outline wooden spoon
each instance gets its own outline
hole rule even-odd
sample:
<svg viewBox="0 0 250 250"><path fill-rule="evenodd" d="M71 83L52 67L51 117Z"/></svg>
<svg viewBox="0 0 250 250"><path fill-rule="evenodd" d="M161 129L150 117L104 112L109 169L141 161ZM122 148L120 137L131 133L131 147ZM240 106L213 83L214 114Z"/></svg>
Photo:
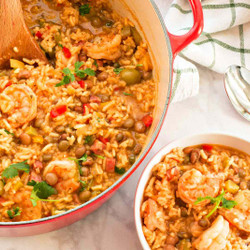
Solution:
<svg viewBox="0 0 250 250"><path fill-rule="evenodd" d="M31 34L28 28L25 23L23 15L22 6L20 0L0 0L0 68L9 68L9 59L13 58L14 59L22 60L23 58L34 59L38 59L45 62L48 62L46 57L34 38Z"/></svg>

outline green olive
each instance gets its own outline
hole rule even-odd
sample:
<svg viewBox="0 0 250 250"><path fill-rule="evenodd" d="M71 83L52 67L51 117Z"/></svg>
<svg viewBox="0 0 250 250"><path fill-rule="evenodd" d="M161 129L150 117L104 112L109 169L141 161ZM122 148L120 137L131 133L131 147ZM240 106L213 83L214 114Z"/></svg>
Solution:
<svg viewBox="0 0 250 250"><path fill-rule="evenodd" d="M126 26L122 28L121 33L122 39L126 39L127 37L131 36L131 27L130 26Z"/></svg>
<svg viewBox="0 0 250 250"><path fill-rule="evenodd" d="M103 26L103 23L100 17L96 16L92 16L94 17L91 17L90 21L92 26L96 28L99 28Z"/></svg>
<svg viewBox="0 0 250 250"><path fill-rule="evenodd" d="M128 86L129 85L133 85L140 82L141 80L141 74L138 70L134 69L125 69L123 70L122 70L120 74L120 78L126 82Z"/></svg>
<svg viewBox="0 0 250 250"><path fill-rule="evenodd" d="M132 27L131 28L132 35L136 45L138 45L136 46L140 45L141 41L142 41L142 37L141 36L137 30L136 28Z"/></svg>
<svg viewBox="0 0 250 250"><path fill-rule="evenodd" d="M1 196L4 192L4 185L3 181L0 181L0 194Z"/></svg>

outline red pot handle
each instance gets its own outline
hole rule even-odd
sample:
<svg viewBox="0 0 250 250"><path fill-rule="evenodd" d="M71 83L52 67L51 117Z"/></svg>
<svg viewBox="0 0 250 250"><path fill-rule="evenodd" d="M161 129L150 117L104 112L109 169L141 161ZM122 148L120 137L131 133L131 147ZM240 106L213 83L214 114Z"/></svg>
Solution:
<svg viewBox="0 0 250 250"><path fill-rule="evenodd" d="M187 34L179 36L174 35L168 32L171 44L173 55L174 57L184 48L197 38L199 37L199 36L202 32L204 25L203 14L201 2L200 0L189 0L191 7L193 12L194 22L193 26Z"/></svg>

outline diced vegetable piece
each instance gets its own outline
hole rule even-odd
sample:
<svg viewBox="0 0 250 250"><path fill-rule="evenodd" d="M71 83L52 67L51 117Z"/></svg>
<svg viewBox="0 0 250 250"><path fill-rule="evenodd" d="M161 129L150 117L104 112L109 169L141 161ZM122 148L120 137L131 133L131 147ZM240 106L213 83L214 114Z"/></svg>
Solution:
<svg viewBox="0 0 250 250"><path fill-rule="evenodd" d="M50 113L50 115L52 118L56 118L56 117L61 115L67 111L67 106L65 105L62 105L58 106L52 109Z"/></svg>
<svg viewBox="0 0 250 250"><path fill-rule="evenodd" d="M62 50L63 52L65 57L69 59L70 57L71 59L71 53L69 49L65 47L64 46Z"/></svg>
<svg viewBox="0 0 250 250"><path fill-rule="evenodd" d="M106 147L106 145L100 141L99 140L95 140L94 144L90 147L90 151L91 149L94 153L98 155L103 153L103 151Z"/></svg>
<svg viewBox="0 0 250 250"><path fill-rule="evenodd" d="M79 80L81 81L78 81L78 85L79 84L81 88L85 88L85 82L83 80Z"/></svg>
<svg viewBox="0 0 250 250"><path fill-rule="evenodd" d="M149 115L147 115L143 117L142 120L146 127L152 126L151 125L153 121L153 117Z"/></svg>
<svg viewBox="0 0 250 250"><path fill-rule="evenodd" d="M35 35L38 39L42 39L42 33L39 31L37 31Z"/></svg>
<svg viewBox="0 0 250 250"><path fill-rule="evenodd" d="M13 189L16 191L18 191L24 184L23 185L22 181L18 181L14 184Z"/></svg>
<svg viewBox="0 0 250 250"><path fill-rule="evenodd" d="M106 145L109 141L109 139L108 138L100 137L102 136L98 137L99 140Z"/></svg>
<svg viewBox="0 0 250 250"><path fill-rule="evenodd" d="M21 68L21 69L25 67L24 63L18 60L12 59L10 59L10 67L15 69L16 68Z"/></svg>
<svg viewBox="0 0 250 250"><path fill-rule="evenodd" d="M42 136L34 136L32 139L34 143L36 143L43 144L44 140Z"/></svg>
<svg viewBox="0 0 250 250"><path fill-rule="evenodd" d="M239 188L239 186L232 181L231 180L227 180L225 183L225 187L226 191L228 191L230 193L234 194L238 192Z"/></svg>
<svg viewBox="0 0 250 250"><path fill-rule="evenodd" d="M166 177L168 181L172 180L173 178L179 174L179 172L178 168L174 167L172 168L167 170L166 173Z"/></svg>
<svg viewBox="0 0 250 250"><path fill-rule="evenodd" d="M38 134L37 130L34 128L34 127L30 126L26 128L25 131L26 133L32 136L37 136Z"/></svg>
<svg viewBox="0 0 250 250"><path fill-rule="evenodd" d="M99 96L92 95L92 97L91 95L89 101L92 103L101 103L101 98L97 97Z"/></svg>
<svg viewBox="0 0 250 250"><path fill-rule="evenodd" d="M41 176L36 173L35 171L31 171L30 176L29 182L30 181L34 180L36 182L41 182L42 180Z"/></svg>
<svg viewBox="0 0 250 250"><path fill-rule="evenodd" d="M212 145L204 144L203 146L202 144L202 149L206 151L210 151L209 152L213 149L213 146Z"/></svg>
<svg viewBox="0 0 250 250"><path fill-rule="evenodd" d="M116 159L114 158L106 158L106 171L109 172L114 172L115 170Z"/></svg>

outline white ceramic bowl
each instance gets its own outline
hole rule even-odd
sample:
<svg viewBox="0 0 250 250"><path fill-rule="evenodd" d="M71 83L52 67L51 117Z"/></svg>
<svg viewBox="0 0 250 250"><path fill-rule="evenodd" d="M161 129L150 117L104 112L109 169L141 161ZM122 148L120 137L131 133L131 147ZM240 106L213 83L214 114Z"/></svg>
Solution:
<svg viewBox="0 0 250 250"><path fill-rule="evenodd" d="M238 137L231 135L212 133L208 134L201 134L188 136L174 141L164 147L153 157L145 168L139 180L135 196L134 210L135 222L136 227L138 236L142 246L144 250L151 250L144 236L142 229L142 222L140 212L140 208L143 200L143 196L144 190L152 173L152 168L158 163L162 160L162 158L174 148L179 147L185 147L194 145L205 144L216 144L228 146L250 154L250 142Z"/></svg>

